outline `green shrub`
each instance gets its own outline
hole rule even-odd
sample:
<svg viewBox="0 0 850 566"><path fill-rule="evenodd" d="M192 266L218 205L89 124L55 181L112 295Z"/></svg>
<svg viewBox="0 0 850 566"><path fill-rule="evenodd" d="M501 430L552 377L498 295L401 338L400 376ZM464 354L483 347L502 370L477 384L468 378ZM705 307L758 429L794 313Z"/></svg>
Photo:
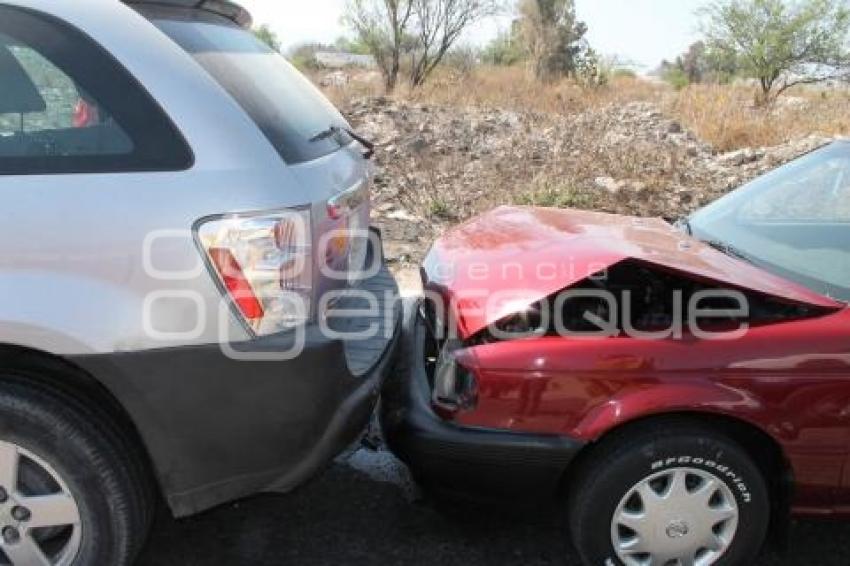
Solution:
<svg viewBox="0 0 850 566"><path fill-rule="evenodd" d="M571 187L545 186L543 188L519 195L514 199L515 204L529 206L556 208L566 208L589 209L594 208L595 203L595 199L593 195Z"/></svg>
<svg viewBox="0 0 850 566"><path fill-rule="evenodd" d="M444 199L440 197L435 197L431 199L429 206L429 212L430 216L440 219L447 220L456 220L456 216L452 210L451 205Z"/></svg>
<svg viewBox="0 0 850 566"><path fill-rule="evenodd" d="M612 72L612 76L616 78L637 79L637 74L634 70L627 68L615 68Z"/></svg>
<svg viewBox="0 0 850 566"><path fill-rule="evenodd" d="M663 79L677 90L682 90L691 84L687 75L683 70L676 67L674 67L667 70L663 75Z"/></svg>
<svg viewBox="0 0 850 566"><path fill-rule="evenodd" d="M512 66L522 62L527 59L527 53L518 38L516 32L507 32L503 31L486 46L482 49L481 57L482 61L486 63L498 66Z"/></svg>

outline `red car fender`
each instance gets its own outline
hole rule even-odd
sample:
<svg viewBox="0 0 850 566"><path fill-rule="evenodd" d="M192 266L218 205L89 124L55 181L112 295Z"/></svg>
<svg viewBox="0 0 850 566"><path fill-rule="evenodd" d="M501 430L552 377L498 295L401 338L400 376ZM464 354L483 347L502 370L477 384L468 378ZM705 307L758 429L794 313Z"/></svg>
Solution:
<svg viewBox="0 0 850 566"><path fill-rule="evenodd" d="M595 441L615 429L629 423L655 416L686 413L722 416L746 423L759 429L779 441L772 432L763 428L755 415L766 412L764 404L750 393L732 388L726 385L705 381L694 384L674 384L666 383L639 389L627 389L622 391L615 397L588 412L574 429L566 432L567 434L586 441ZM746 416L753 415L753 419Z"/></svg>

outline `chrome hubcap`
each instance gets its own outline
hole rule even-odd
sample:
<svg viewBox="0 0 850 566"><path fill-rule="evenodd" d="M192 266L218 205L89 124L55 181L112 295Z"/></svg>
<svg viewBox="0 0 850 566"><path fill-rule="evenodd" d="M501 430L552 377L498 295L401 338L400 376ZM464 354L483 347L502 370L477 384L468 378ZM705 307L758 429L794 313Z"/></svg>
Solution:
<svg viewBox="0 0 850 566"><path fill-rule="evenodd" d="M718 561L732 544L738 527L739 515L738 505L733 493L725 483L711 473L693 468L677 468L664 471L646 478L630 489L620 503L612 519L611 533L613 546L620 560L628 566L708 566Z"/></svg>
<svg viewBox="0 0 850 566"><path fill-rule="evenodd" d="M0 559L5 555L5 563L15 566L68 566L78 554L81 538L81 526L79 510L76 501L61 478L46 462L24 449L14 444L0 441ZM25 476L33 479L27 482Z"/></svg>

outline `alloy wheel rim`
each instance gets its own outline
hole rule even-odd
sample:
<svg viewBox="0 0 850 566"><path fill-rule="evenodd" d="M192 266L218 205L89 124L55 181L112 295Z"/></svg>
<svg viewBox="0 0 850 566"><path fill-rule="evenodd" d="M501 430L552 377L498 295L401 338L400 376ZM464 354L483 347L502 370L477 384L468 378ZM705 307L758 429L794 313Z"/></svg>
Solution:
<svg viewBox="0 0 850 566"><path fill-rule="evenodd" d="M734 495L725 482L707 471L694 468L674 468L657 473L640 481L628 491L619 504L612 519L611 534L613 547L619 558L626 566L709 566L716 563L727 551L734 540L739 525L739 507Z"/></svg>
<svg viewBox="0 0 850 566"><path fill-rule="evenodd" d="M75 498L60 475L43 459L14 443L0 441L0 559L5 558L5 563L14 566L67 566L73 562L80 550L82 535L82 529L79 508ZM40 474L44 480L37 491L45 493L33 493L22 479L22 471L25 466L33 473Z"/></svg>

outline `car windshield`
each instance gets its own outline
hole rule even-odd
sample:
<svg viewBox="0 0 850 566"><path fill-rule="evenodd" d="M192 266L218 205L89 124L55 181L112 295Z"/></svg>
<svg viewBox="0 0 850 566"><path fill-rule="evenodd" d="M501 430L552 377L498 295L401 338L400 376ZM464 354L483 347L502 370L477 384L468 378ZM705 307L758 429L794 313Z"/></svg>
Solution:
<svg viewBox="0 0 850 566"><path fill-rule="evenodd" d="M201 10L151 6L137 8L162 31L192 56L242 107L254 121L287 163L294 164L317 159L338 150L339 142L332 138L315 138L317 134L333 126L343 129L348 127L347 122L318 89L279 54L260 41L252 34L223 17Z"/></svg>
<svg viewBox="0 0 850 566"><path fill-rule="evenodd" d="M845 302L850 302L850 143L838 142L809 154L757 179L699 211L690 220L690 226L695 236L705 241L728 246L744 255L761 267L804 285L817 292Z"/></svg>

